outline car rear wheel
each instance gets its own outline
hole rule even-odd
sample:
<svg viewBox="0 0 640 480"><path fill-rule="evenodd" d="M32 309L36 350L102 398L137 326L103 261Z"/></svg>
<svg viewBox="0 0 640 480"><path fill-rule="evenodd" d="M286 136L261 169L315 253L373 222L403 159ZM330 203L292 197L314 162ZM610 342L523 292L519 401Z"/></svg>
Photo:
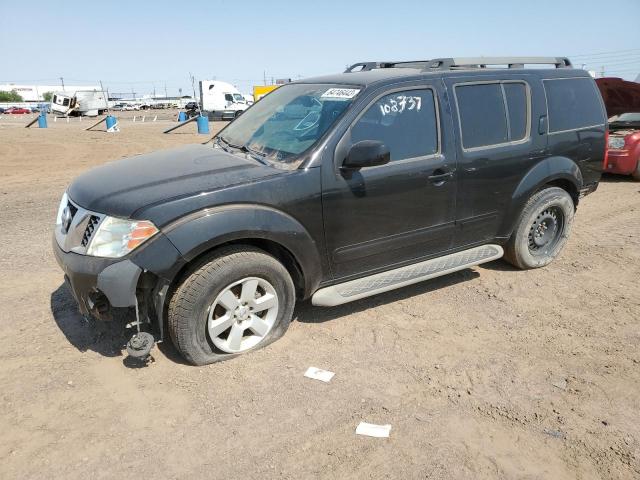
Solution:
<svg viewBox="0 0 640 480"><path fill-rule="evenodd" d="M575 211L575 206L571 197L565 190L557 187L551 187L538 192L531 197L525 206L520 216L515 229L505 248L505 259L518 268L525 269L539 268L547 265L556 258L566 243L571 229Z"/></svg>
<svg viewBox="0 0 640 480"><path fill-rule="evenodd" d="M173 294L168 311L168 325L170 334L175 346L190 363L201 365L224 360L265 346L282 336L287 329L292 317L295 301L295 291L292 279L285 267L273 257L261 250L250 247L229 247L221 250L213 256L194 267Z"/></svg>

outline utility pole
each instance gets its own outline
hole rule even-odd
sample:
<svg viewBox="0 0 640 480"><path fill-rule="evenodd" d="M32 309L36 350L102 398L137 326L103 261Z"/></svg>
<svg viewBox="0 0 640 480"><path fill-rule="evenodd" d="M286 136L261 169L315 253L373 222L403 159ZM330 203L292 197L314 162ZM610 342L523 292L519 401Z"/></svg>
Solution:
<svg viewBox="0 0 640 480"><path fill-rule="evenodd" d="M62 90L65 91L64 81L63 77L59 77L60 81L61 79Z"/></svg>
<svg viewBox="0 0 640 480"><path fill-rule="evenodd" d="M601 78L605 76L605 67L603 66L601 66Z"/></svg>
<svg viewBox="0 0 640 480"><path fill-rule="evenodd" d="M263 71L263 83L266 87L267 84L266 77L266 71Z"/></svg>
<svg viewBox="0 0 640 480"><path fill-rule="evenodd" d="M168 98L167 91L167 87L165 82L164 86L165 94L165 99Z"/></svg>

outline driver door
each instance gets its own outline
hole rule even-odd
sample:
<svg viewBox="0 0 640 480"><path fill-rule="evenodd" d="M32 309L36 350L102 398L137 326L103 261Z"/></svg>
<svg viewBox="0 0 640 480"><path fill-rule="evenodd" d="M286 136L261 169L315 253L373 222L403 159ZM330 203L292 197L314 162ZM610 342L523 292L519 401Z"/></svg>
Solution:
<svg viewBox="0 0 640 480"><path fill-rule="evenodd" d="M411 263L439 254L451 248L455 222L456 171L453 147L443 142L440 125L442 114L440 107L441 85L434 83L388 90L374 98L355 119L335 148L332 164L326 163L323 169L323 190L322 197L327 249L334 278L344 280ZM354 171L340 168L352 145L363 140L381 141L390 151L391 159L388 164L364 168Z"/></svg>

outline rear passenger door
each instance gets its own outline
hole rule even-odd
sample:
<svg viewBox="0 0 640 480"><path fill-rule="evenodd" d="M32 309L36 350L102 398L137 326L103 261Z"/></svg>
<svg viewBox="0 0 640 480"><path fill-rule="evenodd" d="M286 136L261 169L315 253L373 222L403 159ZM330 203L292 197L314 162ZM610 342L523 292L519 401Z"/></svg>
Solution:
<svg viewBox="0 0 640 480"><path fill-rule="evenodd" d="M444 80L452 106L457 146L459 185L457 192L455 247L485 243L499 235L499 231L514 190L530 167L543 157L546 146L546 136L538 133L539 117L547 115L540 81L525 74L515 75L506 76L476 75L448 77Z"/></svg>

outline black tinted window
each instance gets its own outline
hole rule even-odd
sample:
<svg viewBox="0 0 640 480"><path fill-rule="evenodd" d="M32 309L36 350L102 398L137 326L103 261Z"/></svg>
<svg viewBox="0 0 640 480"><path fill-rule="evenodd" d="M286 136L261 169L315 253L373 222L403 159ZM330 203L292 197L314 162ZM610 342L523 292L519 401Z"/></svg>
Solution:
<svg viewBox="0 0 640 480"><path fill-rule="evenodd" d="M549 131L554 132L604 124L605 120L604 115L593 80L589 78L578 78L572 79L545 80L544 84L546 93L549 116Z"/></svg>
<svg viewBox="0 0 640 480"><path fill-rule="evenodd" d="M508 141L508 134L505 107L500 83L488 84L464 85L455 86L455 90L460 118L463 146L466 148L470 148L500 144Z"/></svg>
<svg viewBox="0 0 640 480"><path fill-rule="evenodd" d="M438 151L438 135L434 96L432 90L409 90L386 95L375 102L357 122L353 127L351 133L352 144L364 140L376 140L381 141L389 148L391 155L391 161L401 160L434 154Z"/></svg>
<svg viewBox="0 0 640 480"><path fill-rule="evenodd" d="M510 140L515 141L524 139L526 135L528 111L527 106L527 99L526 86L522 83L504 83L503 86L507 104L510 132Z"/></svg>

